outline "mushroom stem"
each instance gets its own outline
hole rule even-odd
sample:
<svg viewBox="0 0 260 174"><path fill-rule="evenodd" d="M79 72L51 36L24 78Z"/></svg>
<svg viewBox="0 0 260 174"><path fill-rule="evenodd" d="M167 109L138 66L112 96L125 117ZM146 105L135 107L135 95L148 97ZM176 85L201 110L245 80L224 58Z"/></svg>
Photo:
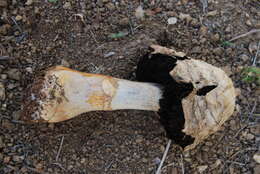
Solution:
<svg viewBox="0 0 260 174"><path fill-rule="evenodd" d="M137 110L141 110L158 111L160 107L159 105L159 101L162 97L162 90L161 92L162 87L157 84L140 82L135 82L127 80L117 79L118 81L118 87L115 95L112 100L111 105L111 110L133 109Z"/></svg>
<svg viewBox="0 0 260 174"><path fill-rule="evenodd" d="M103 75L84 73L67 68L58 66L47 71L44 78L32 85L31 91L28 91L27 98L24 105L23 112L23 119L37 122L41 121L50 122L58 122L70 119L80 114L91 111L101 111L117 110L128 109L159 111L159 101L162 96L161 86L151 83L134 82L132 81L115 78Z"/></svg>

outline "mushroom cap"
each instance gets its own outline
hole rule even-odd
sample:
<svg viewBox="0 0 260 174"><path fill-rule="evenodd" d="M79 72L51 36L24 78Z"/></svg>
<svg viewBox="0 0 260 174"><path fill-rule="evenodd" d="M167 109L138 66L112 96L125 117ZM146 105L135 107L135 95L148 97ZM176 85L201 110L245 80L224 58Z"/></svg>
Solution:
<svg viewBox="0 0 260 174"><path fill-rule="evenodd" d="M181 82L192 83L194 88L192 92L186 97L182 99L182 104L184 113L185 121L183 132L195 138L194 143L186 147L185 146L185 150L191 149L195 147L199 143L210 135L219 130L223 124L233 113L235 106L235 90L233 84L231 80L224 71L207 63L197 60L191 59L187 59L189 60L177 61L177 66L169 73L177 82ZM204 95L198 94L198 91L204 88L205 89L213 86L215 88L211 90Z"/></svg>
<svg viewBox="0 0 260 174"><path fill-rule="evenodd" d="M194 139L193 144L186 146L184 150L189 150L193 148L209 136L219 130L225 121L233 114L235 106L235 98L236 96L234 87L232 81L223 70L207 63L202 61L193 59L186 57L184 53L156 45L152 45L151 47L154 48L155 52L184 58L184 60L178 60L175 67L170 73L173 79L178 82L192 83L194 88L192 92L186 97L182 99L182 105L184 114L185 122L184 128L182 131L187 135L191 135Z"/></svg>

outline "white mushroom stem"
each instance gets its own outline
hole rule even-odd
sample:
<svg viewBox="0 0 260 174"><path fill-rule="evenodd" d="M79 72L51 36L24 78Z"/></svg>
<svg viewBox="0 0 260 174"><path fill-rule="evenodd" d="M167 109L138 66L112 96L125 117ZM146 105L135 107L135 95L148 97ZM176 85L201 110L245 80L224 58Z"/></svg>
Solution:
<svg viewBox="0 0 260 174"><path fill-rule="evenodd" d="M103 111L129 109L142 110L159 111L159 101L162 95L161 87L156 84L136 82L115 78L108 76L96 74L90 74L77 71L67 68L58 66L47 71L41 83L39 90L35 91L39 94L32 93L33 103L37 103L36 108L33 108L34 111L30 119L37 121L58 122L70 119L80 114L91 111L97 111L101 110Z"/></svg>

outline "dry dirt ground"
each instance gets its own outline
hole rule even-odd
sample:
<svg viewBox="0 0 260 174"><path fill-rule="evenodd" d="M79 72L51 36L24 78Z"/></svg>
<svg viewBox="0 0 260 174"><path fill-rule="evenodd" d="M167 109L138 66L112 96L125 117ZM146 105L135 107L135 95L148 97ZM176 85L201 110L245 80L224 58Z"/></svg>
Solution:
<svg viewBox="0 0 260 174"><path fill-rule="evenodd" d="M260 36L259 32L252 33L228 43L230 39L255 29L260 29L260 0L146 0L142 1L120 0L0 0L0 142L0 174L14 173L73 174L154 174L157 168L168 140L156 114L152 112L136 111L94 112L84 114L74 119L56 124L47 124L27 125L19 121L22 96L26 87L38 76L40 71L52 66L61 64L81 71L111 75L116 77L134 80L136 65L139 59L146 51L149 44L158 43L185 52L190 56L207 62L224 69L233 80L238 92L236 111L230 120L224 125L222 130L210 137L195 149L187 153L183 153L178 146L171 146L162 170L162 174L195 173L201 173L260 174L260 165L253 158L259 151L260 138L259 111L260 92L259 85L242 81L241 72L244 67L251 66L255 57ZM135 15L135 11L140 4L143 8L145 15L143 19ZM168 25L167 20L171 17L177 18L177 23ZM259 57L254 64L259 65Z"/></svg>

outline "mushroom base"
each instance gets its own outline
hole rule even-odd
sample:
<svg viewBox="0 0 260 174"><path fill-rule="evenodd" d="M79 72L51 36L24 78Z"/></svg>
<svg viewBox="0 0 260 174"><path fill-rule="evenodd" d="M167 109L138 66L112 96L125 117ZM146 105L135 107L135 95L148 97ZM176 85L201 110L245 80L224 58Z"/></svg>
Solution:
<svg viewBox="0 0 260 174"><path fill-rule="evenodd" d="M162 54L153 54L149 52L141 58L138 64L136 74L137 81L158 83L163 86L163 97L160 101L160 108L158 112L160 116L160 121L166 131L167 137L173 140L177 144L184 148L194 142L194 138L189 135L187 135L183 132L185 121L184 114L181 101L192 92L194 86L190 83L177 83L170 75L170 71L173 70L176 65L177 59L186 59L182 57L171 56Z"/></svg>

